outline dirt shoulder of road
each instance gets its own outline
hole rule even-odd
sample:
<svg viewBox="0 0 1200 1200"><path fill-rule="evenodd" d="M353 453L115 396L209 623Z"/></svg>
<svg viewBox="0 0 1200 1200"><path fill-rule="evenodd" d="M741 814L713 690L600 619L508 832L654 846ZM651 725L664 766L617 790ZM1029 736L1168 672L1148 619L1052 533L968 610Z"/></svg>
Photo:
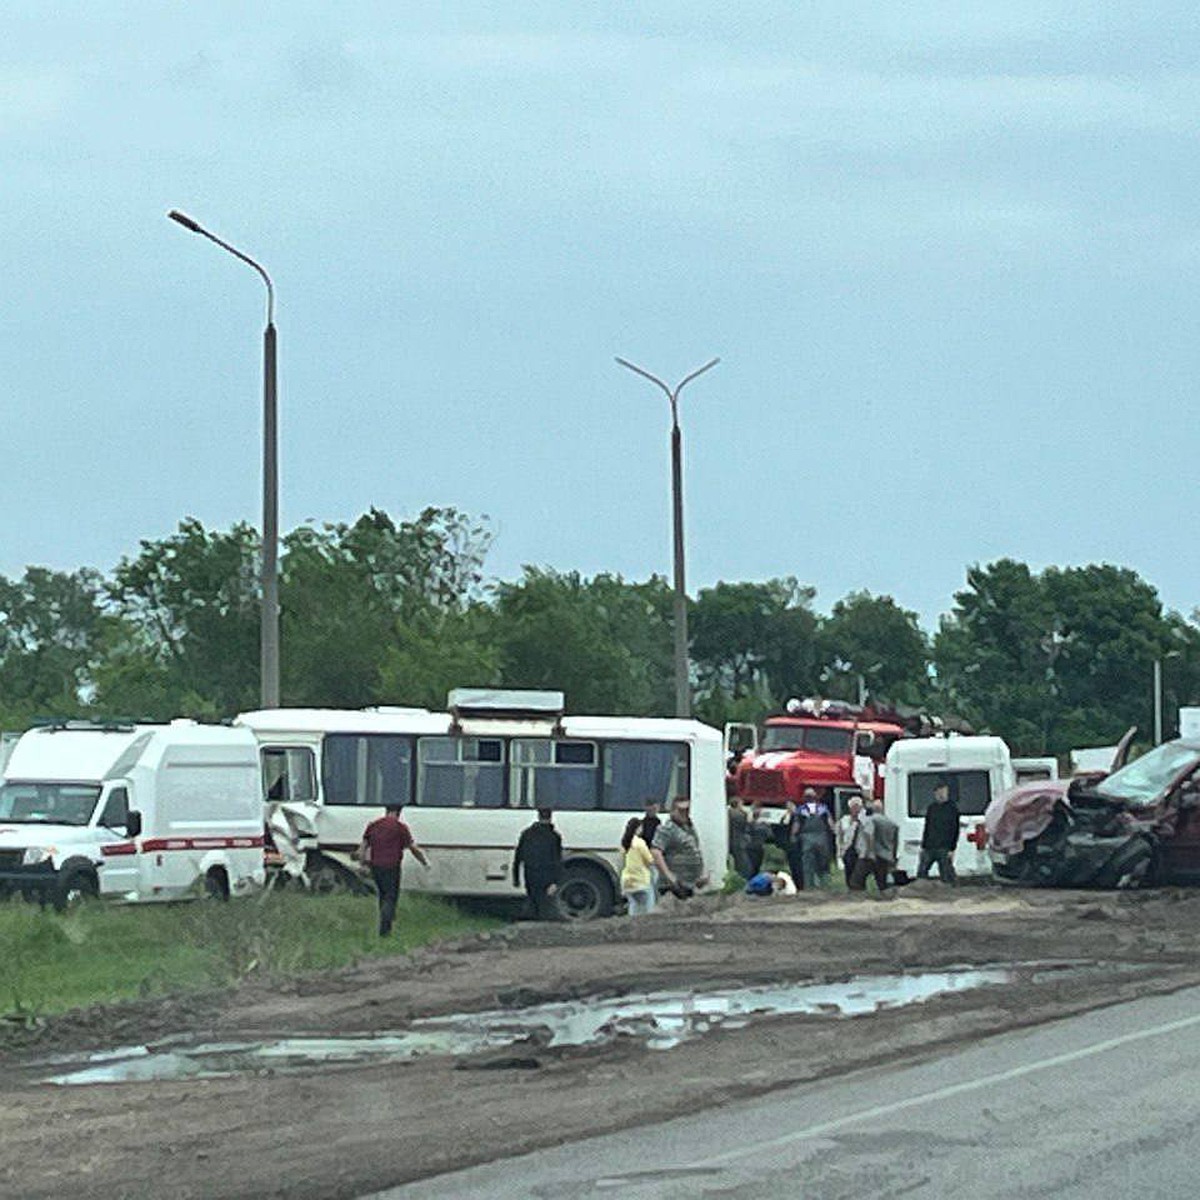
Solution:
<svg viewBox="0 0 1200 1200"><path fill-rule="evenodd" d="M152 1197L356 1197L403 1181L848 1070L930 1054L1013 1028L1200 981L1200 892L1038 893L919 884L894 899L818 895L757 900L739 896L705 899L676 911L579 927L525 925L280 985L258 980L221 995L162 1000L75 1013L11 1039L0 1055L9 1087L0 1115L0 1194ZM656 990L836 979L952 966L1076 962L1079 971L1044 972L1022 965L1008 984L941 996L920 1005L851 1018L777 1017L659 1051L627 1037L594 1049L523 1048L520 1055L436 1058L350 1069L72 1088L48 1086L31 1062L49 1054L183 1036L197 1040L387 1032L402 1028L415 1017Z"/></svg>

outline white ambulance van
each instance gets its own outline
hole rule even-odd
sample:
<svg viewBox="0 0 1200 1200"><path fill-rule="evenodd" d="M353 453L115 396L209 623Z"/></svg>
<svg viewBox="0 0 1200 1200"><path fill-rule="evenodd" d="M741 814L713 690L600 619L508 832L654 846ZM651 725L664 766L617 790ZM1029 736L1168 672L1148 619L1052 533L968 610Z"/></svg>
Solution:
<svg viewBox="0 0 1200 1200"><path fill-rule="evenodd" d="M256 740L250 730L177 721L164 725L94 725L76 721L36 728L22 735L7 762L0 788L0 891L63 907L81 898L97 896L129 902L177 900L206 894L222 898L250 891L263 885L263 810Z"/></svg>
<svg viewBox="0 0 1200 1200"><path fill-rule="evenodd" d="M889 748L885 768L885 806L889 816L898 824L900 833L899 867L913 877L917 874L925 814L933 799L934 789L944 781L959 809L961 834L953 862L958 875L991 875L991 862L986 850L985 810L993 797L1014 786L1014 771L1009 750L1002 738L990 736L949 736L930 738L899 739Z"/></svg>

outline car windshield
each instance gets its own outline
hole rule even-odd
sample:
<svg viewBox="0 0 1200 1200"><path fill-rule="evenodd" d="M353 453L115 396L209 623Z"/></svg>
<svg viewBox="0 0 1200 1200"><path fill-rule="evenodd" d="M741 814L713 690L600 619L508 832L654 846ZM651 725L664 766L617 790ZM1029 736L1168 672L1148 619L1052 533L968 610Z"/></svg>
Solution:
<svg viewBox="0 0 1200 1200"><path fill-rule="evenodd" d="M1200 763L1200 752L1176 742L1164 744L1150 751L1102 781L1096 789L1101 795L1137 806L1149 805L1158 800L1189 766Z"/></svg>
<svg viewBox="0 0 1200 1200"><path fill-rule="evenodd" d="M15 824L59 824L83 827L88 824L100 794L100 787L75 784L10 781L0 785L0 822Z"/></svg>
<svg viewBox="0 0 1200 1200"><path fill-rule="evenodd" d="M803 725L769 725L764 730L762 743L760 749L765 752L803 749L817 753L835 755L849 755L852 742L852 730L838 728Z"/></svg>

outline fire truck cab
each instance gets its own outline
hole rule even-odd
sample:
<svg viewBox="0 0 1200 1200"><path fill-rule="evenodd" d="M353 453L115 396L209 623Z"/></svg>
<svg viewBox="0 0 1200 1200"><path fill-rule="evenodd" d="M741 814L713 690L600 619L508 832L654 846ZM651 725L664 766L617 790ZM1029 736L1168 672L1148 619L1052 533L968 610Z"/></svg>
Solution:
<svg viewBox="0 0 1200 1200"><path fill-rule="evenodd" d="M905 726L866 709L833 701L789 701L787 713L767 718L759 738L753 726L733 725L725 727L731 791L747 803L758 802L769 807L783 807L789 799L798 803L806 786L826 790L839 816L850 796L860 795L883 798L884 765L890 745L907 733Z"/></svg>

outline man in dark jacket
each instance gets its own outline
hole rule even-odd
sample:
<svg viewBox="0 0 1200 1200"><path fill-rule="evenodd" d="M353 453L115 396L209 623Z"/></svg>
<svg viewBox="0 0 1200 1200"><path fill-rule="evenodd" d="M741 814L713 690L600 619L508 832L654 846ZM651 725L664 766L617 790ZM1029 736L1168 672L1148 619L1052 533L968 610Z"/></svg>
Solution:
<svg viewBox="0 0 1200 1200"><path fill-rule="evenodd" d="M960 830L960 813L956 803L950 797L949 782L943 777L939 777L934 788L933 800L926 812L917 875L919 879L929 877L931 867L936 864L942 881L955 884L957 878L953 863L953 854L957 844Z"/></svg>
<svg viewBox="0 0 1200 1200"><path fill-rule="evenodd" d="M537 920L555 920L559 915L556 894L562 871L562 839L552 823L552 810L539 807L537 821L525 829L519 839L514 856L512 870L514 888L520 885L519 875L523 868L526 892Z"/></svg>

